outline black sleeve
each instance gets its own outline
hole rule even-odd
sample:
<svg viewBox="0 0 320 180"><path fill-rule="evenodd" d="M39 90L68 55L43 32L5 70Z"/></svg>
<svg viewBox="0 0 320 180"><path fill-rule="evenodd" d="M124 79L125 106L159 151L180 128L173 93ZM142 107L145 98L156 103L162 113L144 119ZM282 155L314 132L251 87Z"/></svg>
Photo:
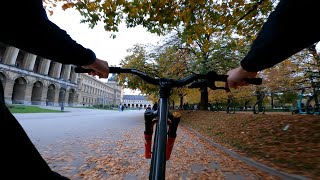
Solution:
<svg viewBox="0 0 320 180"><path fill-rule="evenodd" d="M30 53L55 61L65 64L86 65L93 63L96 58L95 53L91 50L84 47L71 38L66 32L49 20L42 6L42 0L26 1L25 6L17 9L16 11L12 10L0 13L1 14L6 14L3 19L2 24L5 25L0 28L0 42L10 45Z"/></svg>
<svg viewBox="0 0 320 180"><path fill-rule="evenodd" d="M263 26L257 37L253 43L250 50L246 56L241 62L241 66L246 70L250 72L257 72L271 67L309 46L319 41L320 41L320 28L317 22L319 19L319 14L320 0L306 0L302 1L296 0L281 0L274 11L270 15L267 21Z"/></svg>

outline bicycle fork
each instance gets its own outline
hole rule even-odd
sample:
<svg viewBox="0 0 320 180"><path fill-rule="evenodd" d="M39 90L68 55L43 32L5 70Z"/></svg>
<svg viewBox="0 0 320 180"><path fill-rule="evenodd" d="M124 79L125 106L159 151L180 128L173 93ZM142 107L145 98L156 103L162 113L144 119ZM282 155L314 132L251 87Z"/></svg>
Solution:
<svg viewBox="0 0 320 180"><path fill-rule="evenodd" d="M181 115L180 113L176 112L175 111L172 115L170 112L168 117L170 120L168 124L169 128L168 129L168 134L166 150L166 160L169 160L171 155L171 154L174 144L177 134L176 135L178 125L180 121Z"/></svg>
<svg viewBox="0 0 320 180"><path fill-rule="evenodd" d="M152 154L151 150L152 144L152 138L154 125L157 123L156 117L158 116L157 111L155 111L149 110L144 113L145 123L144 140L145 138L145 158L150 159L151 159L151 154ZM176 135L178 125L180 121L181 115L180 113L176 112L172 113L169 113L168 118L171 121L168 121L167 141L166 150L166 160L170 159L171 154L174 144L177 134Z"/></svg>

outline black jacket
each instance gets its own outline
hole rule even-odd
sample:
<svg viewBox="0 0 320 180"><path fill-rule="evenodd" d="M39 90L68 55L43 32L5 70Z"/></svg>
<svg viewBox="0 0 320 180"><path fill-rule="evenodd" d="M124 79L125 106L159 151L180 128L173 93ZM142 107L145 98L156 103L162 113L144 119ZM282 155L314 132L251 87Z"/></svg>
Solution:
<svg viewBox="0 0 320 180"><path fill-rule="evenodd" d="M320 0L281 0L277 6L274 12L271 13L267 21L263 26L246 57L241 62L241 66L246 70L252 72L260 71L273 66L309 46L319 41L320 41L320 28L319 23L320 21L319 16Z"/></svg>
<svg viewBox="0 0 320 180"><path fill-rule="evenodd" d="M94 62L96 58L95 54L92 50L85 48L72 39L66 32L49 20L42 4L42 0L5 0L0 2L0 15L1 19L0 34L0 42L10 45L30 53L55 61L65 64L72 64L80 66L90 64Z"/></svg>

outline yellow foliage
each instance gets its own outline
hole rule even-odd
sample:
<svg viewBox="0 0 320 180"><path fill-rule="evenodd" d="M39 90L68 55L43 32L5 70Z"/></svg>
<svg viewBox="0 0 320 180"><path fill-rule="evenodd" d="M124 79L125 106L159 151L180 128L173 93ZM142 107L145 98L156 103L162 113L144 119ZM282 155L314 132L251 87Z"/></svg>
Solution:
<svg viewBox="0 0 320 180"><path fill-rule="evenodd" d="M67 10L66 9L74 7L74 3L67 3L63 5L62 8L63 10Z"/></svg>

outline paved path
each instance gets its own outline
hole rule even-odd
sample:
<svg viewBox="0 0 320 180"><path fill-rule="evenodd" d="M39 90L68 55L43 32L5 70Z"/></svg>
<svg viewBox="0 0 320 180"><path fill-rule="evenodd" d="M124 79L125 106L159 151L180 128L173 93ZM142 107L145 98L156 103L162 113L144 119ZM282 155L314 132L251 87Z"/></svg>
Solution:
<svg viewBox="0 0 320 180"><path fill-rule="evenodd" d="M65 113L18 114L14 114L26 131L40 152L47 161L52 169L74 180L78 180L123 179L148 179L148 172L150 160L144 158L144 151L143 130L144 126L143 117L143 110L113 111L96 110L73 108L65 107ZM186 129L182 127L178 129L178 134L171 158L167 163L166 179L228 179L226 180L281 179L267 174L236 159L207 143Z"/></svg>

